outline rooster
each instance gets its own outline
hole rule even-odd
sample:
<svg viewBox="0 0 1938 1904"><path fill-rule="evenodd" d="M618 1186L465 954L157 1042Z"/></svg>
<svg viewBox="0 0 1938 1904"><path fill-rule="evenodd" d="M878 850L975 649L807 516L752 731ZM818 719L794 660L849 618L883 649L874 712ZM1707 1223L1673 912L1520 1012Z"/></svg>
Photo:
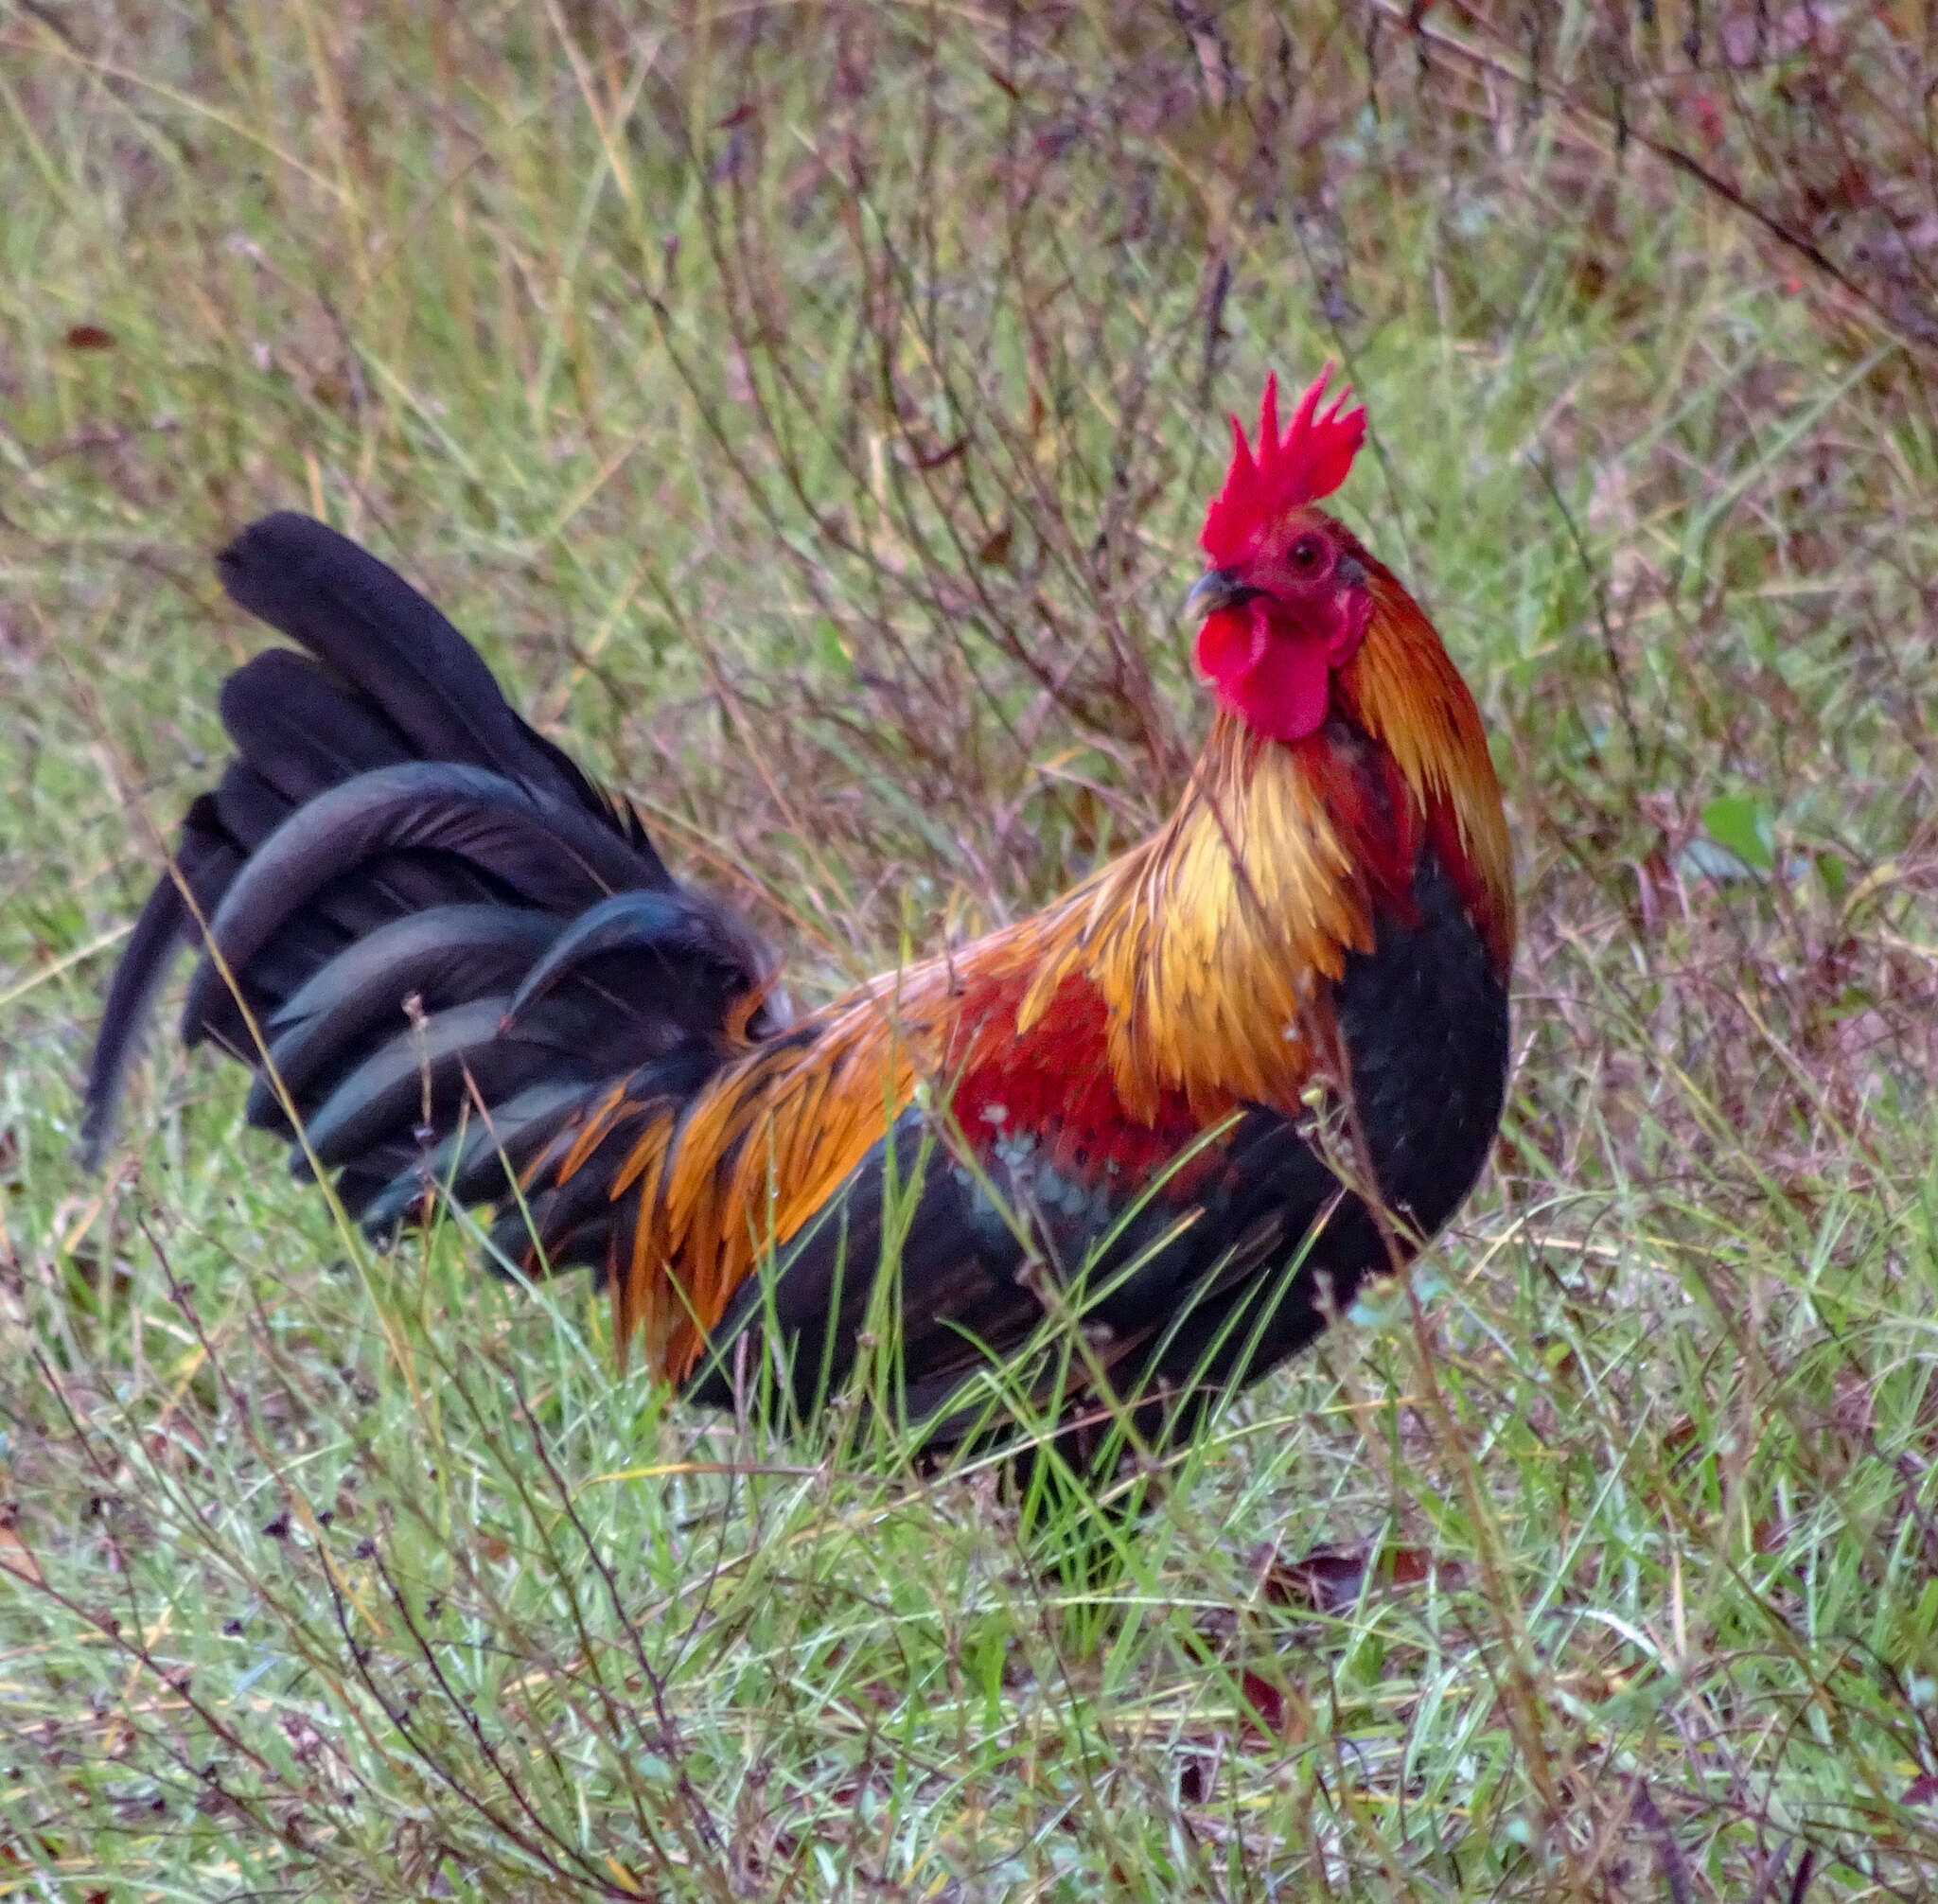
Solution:
<svg viewBox="0 0 1938 1904"><path fill-rule="evenodd" d="M182 1029L254 1065L248 1120L293 1137L297 1172L333 1172L336 1196L374 1237L427 1217L438 1198L493 1207L492 1253L524 1272L590 1264L610 1287L617 1340L703 1403L727 1404L755 1371L804 1412L855 1381L861 1349L891 1331L905 1406L934 1447L963 1436L975 1377L1068 1316L1082 1325L1073 1394L1132 1409L1168 1436L1312 1340L1369 1274L1397 1268L1449 1219L1482 1170L1503 1108L1515 922L1508 832L1477 708L1431 623L1396 577L1318 503L1345 481L1366 427L1343 392L1322 411L1330 365L1282 430L1268 379L1255 445L1235 417L1233 459L1201 532L1209 568L1189 594L1197 668L1214 702L1206 747L1169 822L1042 911L794 1016L767 949L734 908L675 880L634 814L520 718L458 630L387 566L313 520L279 513L249 526L219 558L229 595L309 652L266 650L227 679L220 712L238 755L192 806L114 978L87 1088L83 1145L98 1156L142 1024L180 946L200 946Z"/></svg>

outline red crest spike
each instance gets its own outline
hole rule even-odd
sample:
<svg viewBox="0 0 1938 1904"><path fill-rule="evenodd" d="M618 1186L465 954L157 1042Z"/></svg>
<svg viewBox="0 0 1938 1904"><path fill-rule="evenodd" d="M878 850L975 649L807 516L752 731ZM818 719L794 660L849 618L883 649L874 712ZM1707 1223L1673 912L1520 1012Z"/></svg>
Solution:
<svg viewBox="0 0 1938 1904"><path fill-rule="evenodd" d="M1235 414L1229 417L1234 436L1234 450L1231 469L1234 473L1242 470L1249 473L1254 467L1250 446L1243 428Z"/></svg>
<svg viewBox="0 0 1938 1904"><path fill-rule="evenodd" d="M1257 449L1247 441L1243 426L1233 416L1235 448L1224 486L1209 505L1199 541L1214 565L1224 567L1245 559L1260 538L1294 509L1333 493L1344 482L1365 435L1365 408L1345 409L1352 391L1344 385L1323 415L1318 408L1335 366L1330 361L1303 396L1282 437L1278 432L1276 374L1267 377L1260 410Z"/></svg>

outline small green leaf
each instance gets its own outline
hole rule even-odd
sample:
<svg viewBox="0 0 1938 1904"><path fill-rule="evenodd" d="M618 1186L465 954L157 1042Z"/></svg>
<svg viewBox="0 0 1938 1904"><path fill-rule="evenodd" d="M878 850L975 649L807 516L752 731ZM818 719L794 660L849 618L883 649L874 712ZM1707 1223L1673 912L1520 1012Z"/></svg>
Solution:
<svg viewBox="0 0 1938 1904"><path fill-rule="evenodd" d="M830 673L842 679L854 680L855 672L852 658L837 627L830 618L823 616L817 620L814 629L814 643L818 658Z"/></svg>
<svg viewBox="0 0 1938 1904"><path fill-rule="evenodd" d="M1719 796L1707 802L1701 810L1701 821L1708 836L1750 868L1769 873L1774 866L1774 838L1772 818L1768 804L1752 794Z"/></svg>
<svg viewBox="0 0 1938 1904"><path fill-rule="evenodd" d="M1841 905L1848 882L1847 867L1841 857L1834 853L1823 851L1815 855L1815 865L1827 895L1833 905Z"/></svg>

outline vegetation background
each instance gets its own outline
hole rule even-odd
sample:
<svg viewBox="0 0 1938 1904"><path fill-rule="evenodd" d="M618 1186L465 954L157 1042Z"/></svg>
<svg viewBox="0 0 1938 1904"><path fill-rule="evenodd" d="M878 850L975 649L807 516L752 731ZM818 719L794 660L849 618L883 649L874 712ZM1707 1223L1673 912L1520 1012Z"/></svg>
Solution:
<svg viewBox="0 0 1938 1904"><path fill-rule="evenodd" d="M0 1895L46 1898L1847 1899L1931 1895L1938 1851L1938 1168L1934 1168L1938 407L1937 17L1925 0L1313 0L1301 6L692 6L0 0ZM457 1229L376 1261L239 1127L239 1078L157 1043L105 1175L72 1163L77 1089L106 971L185 799L220 750L215 687L264 637L220 599L208 553L270 506L308 506L401 565L474 635L541 724L639 800L678 862L759 908L806 996L1041 902L1165 810L1206 715L1174 619L1231 409L1336 357L1364 393L1375 432L1342 509L1426 601L1482 701L1509 793L1525 903L1515 1089L1492 1173L1432 1260L1238 1407L1178 1469L1105 1599L1066 1593L977 1472L914 1480L865 1445L769 1445L612 1373L604 1317L577 1280L532 1296L478 1276Z"/></svg>

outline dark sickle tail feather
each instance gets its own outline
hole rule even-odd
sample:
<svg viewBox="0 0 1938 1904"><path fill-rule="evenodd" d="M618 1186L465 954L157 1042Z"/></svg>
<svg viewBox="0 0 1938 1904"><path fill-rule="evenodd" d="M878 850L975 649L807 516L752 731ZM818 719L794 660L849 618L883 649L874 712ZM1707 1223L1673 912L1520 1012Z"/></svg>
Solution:
<svg viewBox="0 0 1938 1904"><path fill-rule="evenodd" d="M386 565L316 520L282 513L251 525L218 560L231 597L309 651L268 650L228 678L220 704L237 756L185 816L173 858L144 908L112 983L86 1089L81 1155L98 1163L126 1074L167 977L185 945L203 947L182 1022L186 1041L213 1040L256 1067L249 1120L291 1136L291 1103L309 1139L291 1162L335 1169L345 1204L378 1230L409 1216L434 1177L468 1200L500 1201L500 1235L531 1253L502 1172L555 1143L615 1082L645 1067L666 1092L688 1093L724 1059L769 974L768 955L735 911L675 883L630 808L610 799L510 708L483 660L443 614ZM555 1261L605 1259L630 1208L608 1199L540 1230Z"/></svg>

